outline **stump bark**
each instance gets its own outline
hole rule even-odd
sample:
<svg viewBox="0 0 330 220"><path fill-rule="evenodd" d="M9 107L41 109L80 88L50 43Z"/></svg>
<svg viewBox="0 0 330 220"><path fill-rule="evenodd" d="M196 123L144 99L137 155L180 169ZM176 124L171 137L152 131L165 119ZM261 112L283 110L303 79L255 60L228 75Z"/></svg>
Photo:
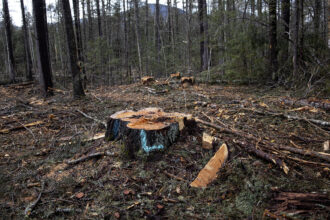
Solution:
<svg viewBox="0 0 330 220"><path fill-rule="evenodd" d="M194 85L195 81L195 78L193 77L182 77L181 79L181 83L184 88L186 88L190 86Z"/></svg>
<svg viewBox="0 0 330 220"><path fill-rule="evenodd" d="M158 108L147 108L136 112L129 110L121 111L111 115L107 123L106 140L110 141L122 139L126 151L130 157L135 157L139 155L149 155L150 152L158 151L162 151L166 149L176 141L184 127L187 120L191 120L193 116L179 113L167 113Z"/></svg>

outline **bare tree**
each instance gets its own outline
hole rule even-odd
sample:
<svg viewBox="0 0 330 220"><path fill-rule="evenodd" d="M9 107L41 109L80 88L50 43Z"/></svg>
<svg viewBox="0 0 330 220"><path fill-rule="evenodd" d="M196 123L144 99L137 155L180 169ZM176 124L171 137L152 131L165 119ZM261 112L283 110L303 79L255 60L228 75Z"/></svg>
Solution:
<svg viewBox="0 0 330 220"><path fill-rule="evenodd" d="M142 77L142 65L141 54L140 39L139 22L139 4L138 0L134 0L134 7L135 23L134 22L135 28L135 32L137 44L137 48L139 64L139 69L140 77Z"/></svg>
<svg viewBox="0 0 330 220"><path fill-rule="evenodd" d="M101 20L100 5L99 0L95 0L96 6L97 17L98 27L99 37L101 37L103 35L102 30Z"/></svg>
<svg viewBox="0 0 330 220"><path fill-rule="evenodd" d="M53 94L51 88L53 87L52 78L52 71L51 67L49 51L48 36L48 32L47 21L45 1L43 0L32 0L35 24L37 43L38 68L40 73L40 80L41 90L44 96L48 96Z"/></svg>
<svg viewBox="0 0 330 220"><path fill-rule="evenodd" d="M9 11L8 6L8 1L6 0L4 0L2 1L3 5L3 13L5 26L6 42L7 51L8 59L8 63L9 75L11 82L15 82L16 72L15 60L14 59L12 42L11 29L11 24Z"/></svg>
<svg viewBox="0 0 330 220"><path fill-rule="evenodd" d="M281 5L281 11L283 23L284 29L283 35L284 39L283 52L282 59L285 63L288 58L289 48L289 42L290 24L290 0L282 0Z"/></svg>
<svg viewBox="0 0 330 220"><path fill-rule="evenodd" d="M277 71L278 70L277 51L277 10L276 12L277 5L277 1L275 0L270 0L269 3L269 24L270 22L269 29L270 27L269 36L270 58L270 64L271 68L270 69L272 78L274 79Z"/></svg>
<svg viewBox="0 0 330 220"><path fill-rule="evenodd" d="M160 35L159 31L160 27L160 11L159 0L156 0L156 5L155 22L155 45L157 56L157 61L159 64L160 60Z"/></svg>
<svg viewBox="0 0 330 220"><path fill-rule="evenodd" d="M30 48L29 37L27 28L27 24L25 15L25 11L24 0L20 0L21 6L22 19L24 36L25 57L26 61L26 76L29 81L33 80L32 65L31 55Z"/></svg>
<svg viewBox="0 0 330 220"><path fill-rule="evenodd" d="M62 0L62 6L64 19L65 27L65 31L66 37L69 56L71 73L72 74L73 86L73 96L76 98L80 97L85 95L84 92L81 81L79 68L77 56L77 49L75 41L71 11L70 7L69 0Z"/></svg>

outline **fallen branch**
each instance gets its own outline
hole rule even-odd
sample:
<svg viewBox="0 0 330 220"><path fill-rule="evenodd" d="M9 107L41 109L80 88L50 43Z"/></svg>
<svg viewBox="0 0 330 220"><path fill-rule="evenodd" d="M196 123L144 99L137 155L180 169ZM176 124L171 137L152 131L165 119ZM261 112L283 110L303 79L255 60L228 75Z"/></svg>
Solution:
<svg viewBox="0 0 330 220"><path fill-rule="evenodd" d="M296 100L284 99L286 98L282 99L281 98L281 103L282 102L287 105L300 106L309 106L323 109L328 110L330 110L330 103L326 101L322 102L322 100L318 101L310 101L306 99L299 100L295 101Z"/></svg>
<svg viewBox="0 0 330 220"><path fill-rule="evenodd" d="M95 121L96 122L105 126L106 127L107 126L106 122L100 120L96 118L92 117L81 111L77 109L76 111L83 115L85 117Z"/></svg>
<svg viewBox="0 0 330 220"><path fill-rule="evenodd" d="M112 156L116 155L112 152L106 151L104 152L99 152L87 155L88 156L84 156L75 160L72 160L65 162L70 165L74 165L81 162L94 158L102 156Z"/></svg>
<svg viewBox="0 0 330 220"><path fill-rule="evenodd" d="M261 150L257 149L249 144L245 142L234 140L235 144L236 143L243 148L247 150L247 152L251 153L257 156L258 157L270 162L271 162L278 166L287 174L288 174L289 170L288 166L280 159L277 157L271 154L269 154Z"/></svg>
<svg viewBox="0 0 330 220"><path fill-rule="evenodd" d="M163 171L165 175L166 174L168 176L177 180L186 182L186 180L184 180L184 179L173 174L166 172L168 171Z"/></svg>
<svg viewBox="0 0 330 220"><path fill-rule="evenodd" d="M25 216L28 217L31 213L39 201L40 201L42 193L43 193L44 189L44 184L45 186L44 182L42 182L41 189L41 190L36 200L29 204L26 208L24 212Z"/></svg>
<svg viewBox="0 0 330 220"><path fill-rule="evenodd" d="M23 129L28 129L26 128L42 124L45 122L42 121L38 121L34 122L26 124L22 124L16 127L5 129L0 130L0 134L4 134L8 133L12 131Z"/></svg>
<svg viewBox="0 0 330 220"><path fill-rule="evenodd" d="M218 125L208 122L202 120L195 117L195 121L202 124L216 129L220 131L221 132L223 132L236 135L237 136L249 139L258 142L262 143L264 146L270 150L274 150L275 149L280 150L284 150L303 155L305 156L305 155L318 158L330 162L330 155L309 150L298 149L296 148L280 145L275 144L264 140L261 141L255 137L253 135L244 133L244 132L232 129L224 128Z"/></svg>
<svg viewBox="0 0 330 220"><path fill-rule="evenodd" d="M330 126L330 122L325 121L321 120L313 119L302 118L297 116L288 115L283 113L278 113L266 111L259 111L255 109L250 109L246 108L245 110L253 111L254 112L263 115L269 115L277 117L282 117L291 120L301 120L309 122L323 126Z"/></svg>

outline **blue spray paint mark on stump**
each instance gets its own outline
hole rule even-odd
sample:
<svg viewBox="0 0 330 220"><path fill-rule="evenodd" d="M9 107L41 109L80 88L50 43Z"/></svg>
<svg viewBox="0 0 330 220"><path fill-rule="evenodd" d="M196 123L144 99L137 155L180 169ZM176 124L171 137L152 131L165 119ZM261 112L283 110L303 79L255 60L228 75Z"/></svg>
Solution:
<svg viewBox="0 0 330 220"><path fill-rule="evenodd" d="M149 147L148 145L147 147L147 141L146 132L143 130L141 130L140 135L141 139L141 143L143 150L147 153L151 152L149 151L164 149L164 146L162 145L154 145Z"/></svg>
<svg viewBox="0 0 330 220"><path fill-rule="evenodd" d="M114 123L112 130L114 140L115 139L116 139L118 135L119 131L119 122L117 119Z"/></svg>

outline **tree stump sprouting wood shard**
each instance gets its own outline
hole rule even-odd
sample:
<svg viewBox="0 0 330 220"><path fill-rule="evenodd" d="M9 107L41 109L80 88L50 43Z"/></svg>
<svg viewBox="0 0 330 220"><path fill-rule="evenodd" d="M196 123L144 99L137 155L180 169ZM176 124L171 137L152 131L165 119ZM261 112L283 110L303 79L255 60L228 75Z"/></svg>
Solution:
<svg viewBox="0 0 330 220"><path fill-rule="evenodd" d="M110 118L107 123L106 139L109 141L123 139L124 146L130 157L134 157L143 154L147 155L151 152L164 150L174 143L180 135L180 131L184 128L187 120L191 120L193 116L179 113L167 113L158 108L147 108L136 112L128 110L118 112L110 116Z"/></svg>

